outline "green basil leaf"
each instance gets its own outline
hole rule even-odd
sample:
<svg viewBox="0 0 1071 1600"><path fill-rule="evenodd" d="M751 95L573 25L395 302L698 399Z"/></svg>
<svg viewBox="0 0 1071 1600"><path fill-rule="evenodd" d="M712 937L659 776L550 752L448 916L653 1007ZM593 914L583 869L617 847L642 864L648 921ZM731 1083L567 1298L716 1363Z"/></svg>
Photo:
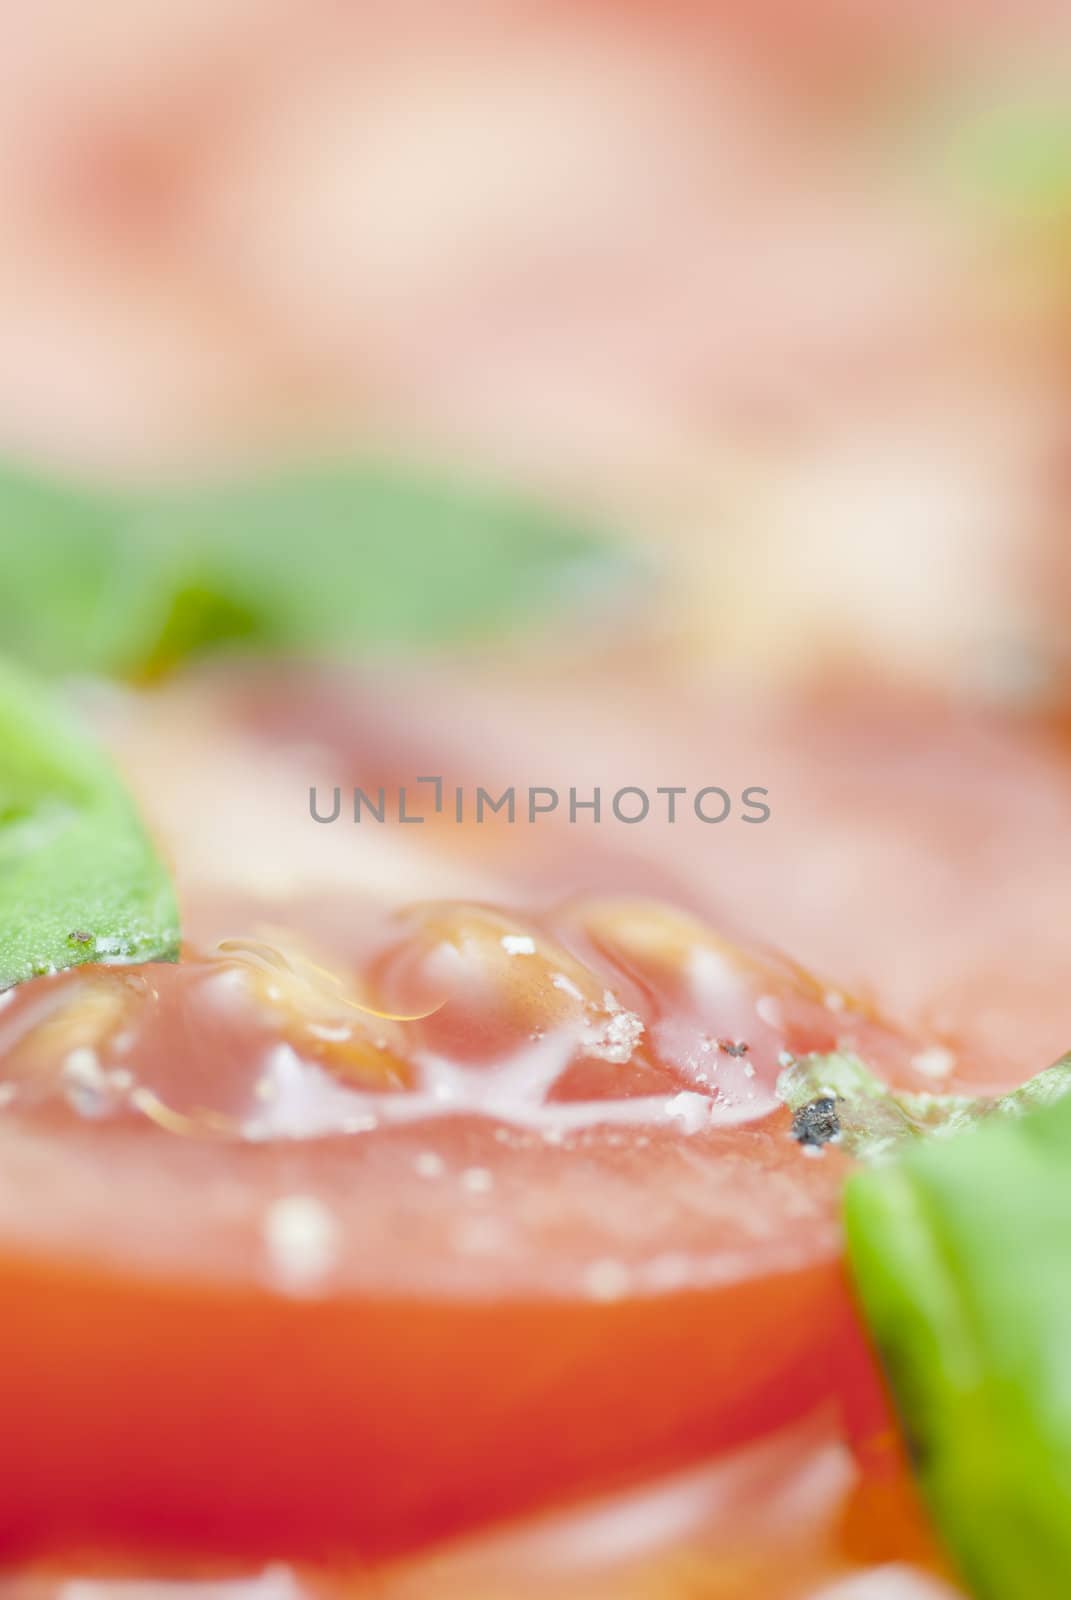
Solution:
<svg viewBox="0 0 1071 1600"><path fill-rule="evenodd" d="M596 605L636 568L628 555L535 504L367 465L282 472L249 481L129 493L57 484L11 469L0 471L0 576L5 602L0 622L0 649L47 672L87 671L138 677L158 673L195 654L222 648L307 654L464 641L570 605Z"/></svg>
<svg viewBox="0 0 1071 1600"><path fill-rule="evenodd" d="M923 1138L949 1138L990 1117L1014 1117L1055 1102L1071 1092L1071 1053L1011 1093L997 1097L955 1095L894 1089L873 1074L859 1058L848 1052L799 1056L778 1078L778 1096L793 1113L796 1136L806 1143L836 1142L856 1158L873 1164L892 1158L908 1143ZM821 1118L821 1134L814 1136L812 1110Z"/></svg>
<svg viewBox="0 0 1071 1600"><path fill-rule="evenodd" d="M958 1138L916 1143L900 1161L859 1174L847 1185L845 1210L849 1255L857 1293L888 1375L922 1487L939 1526L973 1590L983 1600L1064 1600L1071 1565L1071 1099L1017 1116L991 1118Z"/></svg>
<svg viewBox="0 0 1071 1600"><path fill-rule="evenodd" d="M123 962L177 959L179 937L177 904L168 875L153 849L120 778L104 754L40 683L0 660L0 990L32 977L89 961Z"/></svg>

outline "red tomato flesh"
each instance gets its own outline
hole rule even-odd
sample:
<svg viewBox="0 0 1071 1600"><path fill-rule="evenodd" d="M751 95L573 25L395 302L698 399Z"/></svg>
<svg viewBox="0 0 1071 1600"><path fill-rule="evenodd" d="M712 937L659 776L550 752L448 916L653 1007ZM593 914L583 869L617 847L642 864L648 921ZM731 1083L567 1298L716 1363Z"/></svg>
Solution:
<svg viewBox="0 0 1071 1600"><path fill-rule="evenodd" d="M859 1344L837 1264L837 1196L847 1161L833 1148L809 1160L773 1093L784 1054L848 1044L891 1073L908 1072L915 1043L780 960L733 946L704 925L664 907L601 901L523 920L481 907L433 904L367 930L360 959L325 971L321 953L251 941L170 968L88 969L23 986L0 1012L0 1073L8 1103L0 1128L0 1540L15 1551L91 1543L312 1556L397 1552L506 1514L662 1471L771 1429L812 1408L856 1368Z"/></svg>

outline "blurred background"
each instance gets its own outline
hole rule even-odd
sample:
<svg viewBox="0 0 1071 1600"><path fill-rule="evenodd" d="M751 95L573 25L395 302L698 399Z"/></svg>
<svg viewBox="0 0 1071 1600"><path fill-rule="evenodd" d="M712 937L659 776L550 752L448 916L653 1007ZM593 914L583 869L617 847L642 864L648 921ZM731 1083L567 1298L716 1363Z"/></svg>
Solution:
<svg viewBox="0 0 1071 1600"><path fill-rule="evenodd" d="M381 8L326 0L46 1L7 10L0 64L0 443L24 459L133 475L254 461L305 448L364 448L486 472L599 513L668 557L662 649L701 664L726 657L781 674L863 656L918 681L997 698L1052 697L1066 675L1069 317L1071 118L1067 93L1071 19L1058 0L953 0L939 7L879 0L569 0L406 0Z"/></svg>

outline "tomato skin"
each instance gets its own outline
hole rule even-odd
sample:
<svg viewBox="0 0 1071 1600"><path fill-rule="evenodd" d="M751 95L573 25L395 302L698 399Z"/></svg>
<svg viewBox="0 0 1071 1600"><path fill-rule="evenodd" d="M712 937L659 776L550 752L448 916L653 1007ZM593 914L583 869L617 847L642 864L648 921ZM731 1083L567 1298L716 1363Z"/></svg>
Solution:
<svg viewBox="0 0 1071 1600"><path fill-rule="evenodd" d="M0 1537L6 1550L23 1552L83 1544L296 1556L375 1555L408 1548L507 1513L683 1463L803 1413L828 1392L843 1321L833 1262L723 1288L598 1303L569 1300L483 1304L373 1299L315 1302L206 1285L154 1285L65 1263L9 1259L0 1262L8 1313L0 1330Z"/></svg>

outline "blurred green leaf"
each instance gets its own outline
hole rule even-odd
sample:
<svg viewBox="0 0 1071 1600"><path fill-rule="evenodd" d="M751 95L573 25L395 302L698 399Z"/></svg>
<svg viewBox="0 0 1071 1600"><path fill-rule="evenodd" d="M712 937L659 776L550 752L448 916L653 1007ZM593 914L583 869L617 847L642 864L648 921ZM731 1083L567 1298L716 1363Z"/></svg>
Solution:
<svg viewBox="0 0 1071 1600"><path fill-rule="evenodd" d="M177 907L170 880L141 825L134 806L113 766L78 724L37 680L0 660L0 990L34 976L90 961L125 962L177 958L179 937Z"/></svg>
<svg viewBox="0 0 1071 1600"><path fill-rule="evenodd" d="M916 1143L899 1162L866 1172L849 1182L845 1205L849 1255L859 1297L890 1380L921 1484L941 1530L976 1595L986 1600L1065 1600L1071 1568L1071 1136L1071 1099L1018 1116L994 1118L954 1139Z"/></svg>
<svg viewBox="0 0 1071 1600"><path fill-rule="evenodd" d="M90 671L135 676L157 673L206 650L229 648L315 654L355 647L405 646L465 640L517 625L529 616L596 599L630 572L630 562L621 552L536 505L504 495L476 492L370 466L283 472L246 482L128 493L58 484L12 469L0 472L0 649L47 671Z"/></svg>
<svg viewBox="0 0 1071 1600"><path fill-rule="evenodd" d="M1055 95L1040 85L1032 92L1006 90L944 114L939 127L939 159L943 169L957 184L981 200L1022 217L1042 221L1065 215L1071 205L1071 107L1065 95Z"/></svg>

